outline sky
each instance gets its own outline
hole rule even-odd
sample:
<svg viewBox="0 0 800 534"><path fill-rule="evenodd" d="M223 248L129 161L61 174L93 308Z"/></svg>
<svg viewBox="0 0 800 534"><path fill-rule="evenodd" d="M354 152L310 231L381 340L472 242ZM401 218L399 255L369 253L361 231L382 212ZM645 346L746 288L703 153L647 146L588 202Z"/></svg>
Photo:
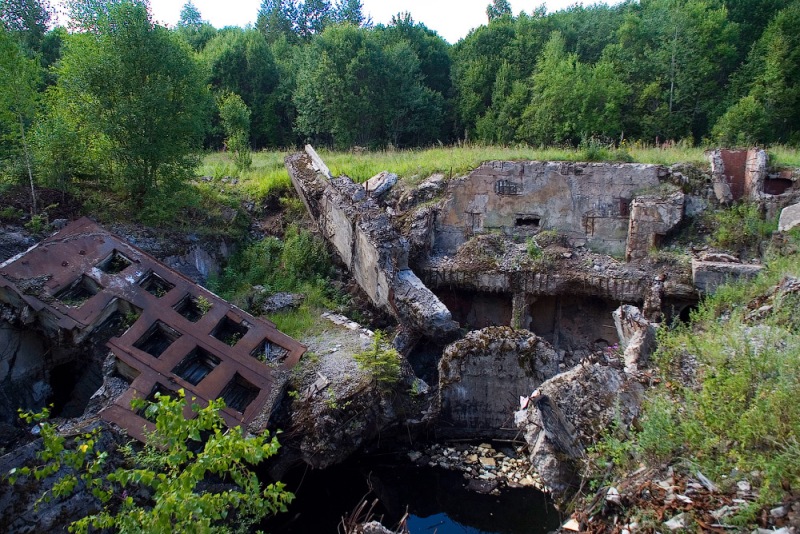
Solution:
<svg viewBox="0 0 800 534"><path fill-rule="evenodd" d="M388 24L392 16L400 12L410 11L413 19L436 31L451 44L466 36L470 30L487 22L486 9L491 0L362 0L365 14L369 15L375 24L381 23ZM249 23L254 24L261 0L192 0L203 18L217 28L228 26L244 26ZM187 0L150 0L152 12L155 20L170 27L177 23L181 9ZM549 11L557 11L577 2L577 0L511 0L510 5L515 16L521 11L530 13L544 2Z"/></svg>

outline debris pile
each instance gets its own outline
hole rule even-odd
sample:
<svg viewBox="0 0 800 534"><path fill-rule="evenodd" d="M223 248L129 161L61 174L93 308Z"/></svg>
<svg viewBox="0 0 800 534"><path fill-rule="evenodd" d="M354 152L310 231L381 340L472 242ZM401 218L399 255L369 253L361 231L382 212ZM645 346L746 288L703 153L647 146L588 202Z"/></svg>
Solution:
<svg viewBox="0 0 800 534"><path fill-rule="evenodd" d="M525 446L503 448L499 451L487 442L479 445L459 445L449 446L434 444L422 451L411 450L408 454L409 458L418 465L433 467L463 472L464 478L470 480L469 489L482 493L495 493L502 487L514 488L531 487L542 488L540 479L533 470L525 454Z"/></svg>

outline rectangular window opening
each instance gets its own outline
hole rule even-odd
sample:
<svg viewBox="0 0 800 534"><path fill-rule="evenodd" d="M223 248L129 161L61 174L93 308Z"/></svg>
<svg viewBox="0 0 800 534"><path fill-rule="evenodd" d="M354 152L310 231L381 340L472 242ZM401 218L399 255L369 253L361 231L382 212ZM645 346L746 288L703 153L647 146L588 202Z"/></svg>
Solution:
<svg viewBox="0 0 800 534"><path fill-rule="evenodd" d="M118 274L132 264L132 261L121 253L115 248L110 255L96 265L103 272L111 275Z"/></svg>
<svg viewBox="0 0 800 534"><path fill-rule="evenodd" d="M541 217L529 216L519 216L516 218L515 225L517 227L527 227L536 228L540 227L541 221Z"/></svg>
<svg viewBox="0 0 800 534"><path fill-rule="evenodd" d="M140 285L141 287L156 297L160 298L166 295L175 285L167 281L157 274L151 271L141 280Z"/></svg>
<svg viewBox="0 0 800 534"><path fill-rule="evenodd" d="M81 275L78 279L56 294L55 298L64 304L70 307L80 307L93 296L100 292L103 288L93 279L85 275Z"/></svg>
<svg viewBox="0 0 800 534"><path fill-rule="evenodd" d="M210 335L230 346L235 346L241 338L245 336L249 329L249 325L244 321L237 323L226 315L218 324L211 333Z"/></svg>
<svg viewBox="0 0 800 534"><path fill-rule="evenodd" d="M258 395L260 390L255 386L242 377L239 373L236 373L233 378L228 384L219 396L225 401L226 406L243 413L247 407Z"/></svg>
<svg viewBox="0 0 800 534"><path fill-rule="evenodd" d="M266 363L280 363L285 360L289 353L288 349L270 341L269 339L264 339L251 353L251 355L260 361Z"/></svg>
<svg viewBox="0 0 800 534"><path fill-rule="evenodd" d="M190 294L187 294L175 305L174 310L190 322L197 322L211 309L211 303L204 297L196 297Z"/></svg>
<svg viewBox="0 0 800 534"><path fill-rule="evenodd" d="M195 347L171 372L193 385L197 385L220 363L220 359L209 352L200 347Z"/></svg>
<svg viewBox="0 0 800 534"><path fill-rule="evenodd" d="M156 321L138 341L133 344L134 347L147 353L157 358L177 339L181 336L181 334L161 321Z"/></svg>

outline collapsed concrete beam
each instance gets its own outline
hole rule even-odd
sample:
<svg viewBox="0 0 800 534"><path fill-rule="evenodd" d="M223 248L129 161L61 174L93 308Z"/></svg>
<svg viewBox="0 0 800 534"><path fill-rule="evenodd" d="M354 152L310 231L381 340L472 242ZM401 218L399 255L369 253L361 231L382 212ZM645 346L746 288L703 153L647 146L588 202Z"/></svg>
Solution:
<svg viewBox="0 0 800 534"><path fill-rule="evenodd" d="M425 285L408 266L409 247L406 239L394 229L388 216L365 190L346 176L331 178L326 166L309 145L304 152L288 156L285 161L293 184L325 239L332 245L359 285L376 305L392 313L399 322L412 329L432 337L448 336L456 331L458 325L454 322L448 309Z"/></svg>

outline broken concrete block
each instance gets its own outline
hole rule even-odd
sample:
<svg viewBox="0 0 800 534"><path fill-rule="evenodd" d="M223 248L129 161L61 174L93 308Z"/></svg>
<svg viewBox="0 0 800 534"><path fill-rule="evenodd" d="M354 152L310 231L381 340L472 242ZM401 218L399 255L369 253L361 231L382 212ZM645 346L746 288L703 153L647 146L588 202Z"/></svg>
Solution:
<svg viewBox="0 0 800 534"><path fill-rule="evenodd" d="M398 177L396 174L386 171L382 171L365 182L363 185L368 194L374 197L380 196L387 192L397 183Z"/></svg>
<svg viewBox="0 0 800 534"><path fill-rule="evenodd" d="M446 348L439 364L439 385L438 400L441 418L449 432L454 436L514 437L517 429L510 429L508 398L505 392L521 392L527 394L545 380L559 373L559 356L547 342L526 330L514 330L508 327L491 327L471 332Z"/></svg>
<svg viewBox="0 0 800 534"><path fill-rule="evenodd" d="M787 232L799 225L800 225L800 203L784 208L781 212L779 222L779 231L783 232Z"/></svg>
<svg viewBox="0 0 800 534"><path fill-rule="evenodd" d="M712 293L721 285L743 279L751 279L758 275L763 269L763 265L733 263L713 262L709 262L694 260L692 262L692 276L695 288L700 292L705 293Z"/></svg>
<svg viewBox="0 0 800 534"><path fill-rule="evenodd" d="M656 347L656 331L653 325L645 318L637 307L629 305L624 305L615 310L612 314L624 354L625 371L629 373L638 370L639 365L645 364Z"/></svg>

